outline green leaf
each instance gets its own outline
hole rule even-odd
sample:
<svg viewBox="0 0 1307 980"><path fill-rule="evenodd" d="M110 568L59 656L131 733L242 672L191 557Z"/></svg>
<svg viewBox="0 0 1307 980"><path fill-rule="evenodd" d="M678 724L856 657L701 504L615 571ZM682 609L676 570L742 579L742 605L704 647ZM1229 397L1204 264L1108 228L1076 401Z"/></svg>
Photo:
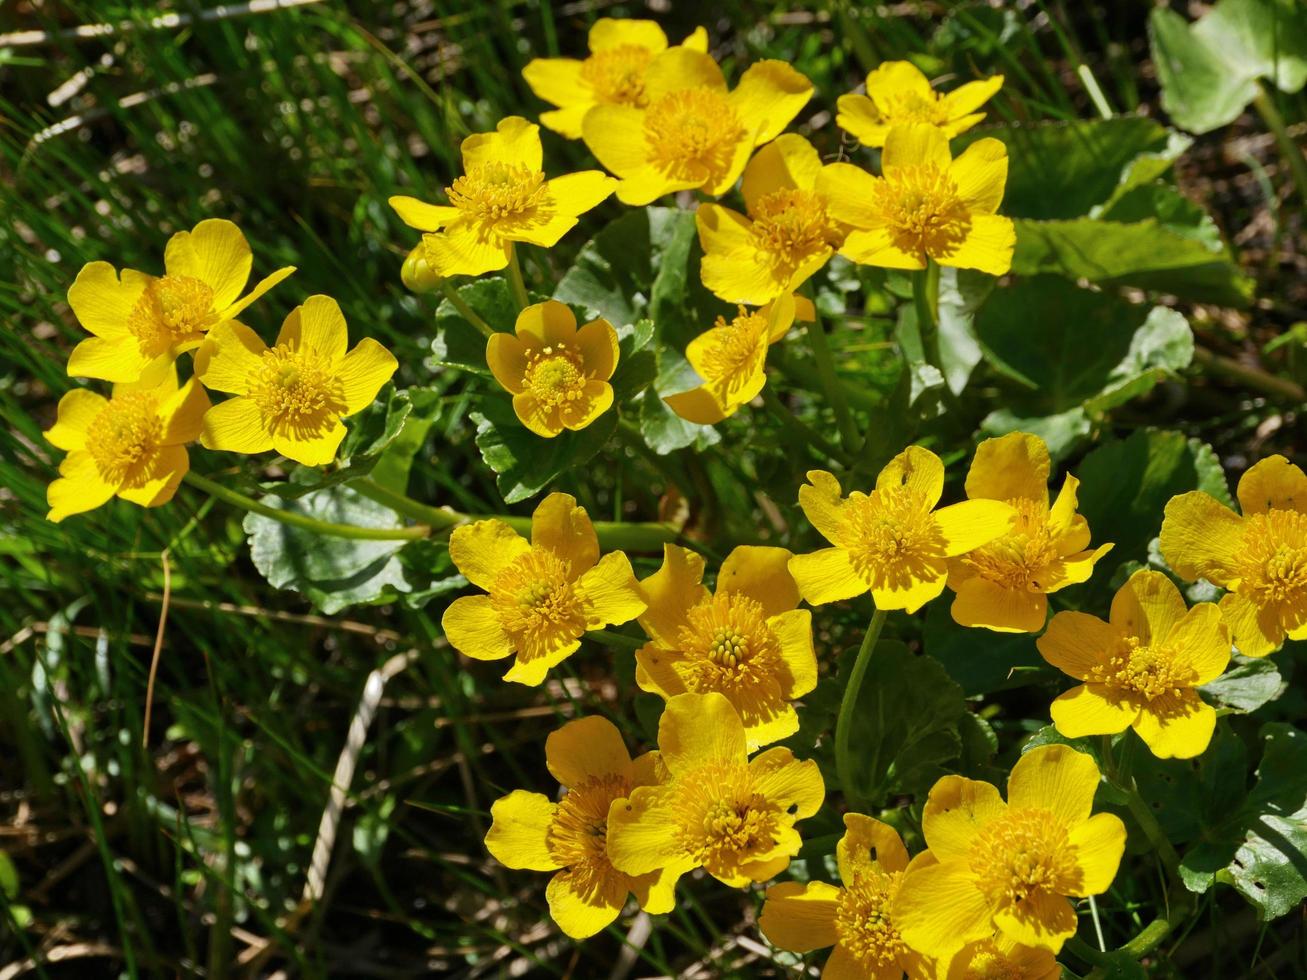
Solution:
<svg viewBox="0 0 1307 980"><path fill-rule="evenodd" d="M880 641L872 654L857 701L850 740L856 754L857 794L873 802L886 803L895 795L924 793L945 770L945 765L962 754L962 742L958 727L967 711L961 688L953 682L940 664L929 656L915 656L900 641Z"/></svg>
<svg viewBox="0 0 1307 980"><path fill-rule="evenodd" d="M244 521L252 562L273 587L298 591L326 614L333 614L352 604L391 600L411 589L397 555L406 542L402 540L355 540L323 535L250 512ZM270 494L260 500L264 505L329 522L377 528L394 528L404 526L396 513L340 484L290 500Z"/></svg>
<svg viewBox="0 0 1307 980"><path fill-rule="evenodd" d="M484 462L497 474L497 485L506 503L514 503L535 496L566 470L579 467L596 455L616 429L618 418L616 410L610 409L581 431L565 431L550 439L538 436L520 424L513 411L508 395L487 397L480 402L480 410L469 414L477 429L475 440Z"/></svg>
<svg viewBox="0 0 1307 980"><path fill-rule="evenodd" d="M1235 658L1234 664L1226 673L1201 688L1208 701L1219 708L1225 708L1235 713L1250 713L1279 697L1287 687L1275 663L1268 659L1253 659L1239 656Z"/></svg>
<svg viewBox="0 0 1307 980"><path fill-rule="evenodd" d="M487 377L491 376L486 360L487 337L461 314L447 297L438 306L435 315L435 336L431 344L433 366L452 367ZM458 296L495 331L512 331L519 311L517 303L505 278L497 276L473 280L457 288Z"/></svg>
<svg viewBox="0 0 1307 980"><path fill-rule="evenodd" d="M994 437L1017 431L1026 432L1039 436L1047 444L1052 460L1059 461L1071 455L1073 451L1091 433L1091 424L1085 411L1081 406L1057 414L1031 417L1021 416L1007 408L995 409L981 422L981 432L986 436Z"/></svg>
<svg viewBox="0 0 1307 980"><path fill-rule="evenodd" d="M1293 911L1307 896L1307 734L1284 723L1272 723L1262 728L1263 752L1256 783L1240 807L1231 807L1228 787L1221 788L1226 818L1203 832L1202 842L1183 854L1180 877L1191 891L1204 892L1217 880L1232 884L1267 920Z"/></svg>
<svg viewBox="0 0 1307 980"><path fill-rule="evenodd" d="M5 897L7 902L11 902L17 897L20 883L16 867L6 853L0 850L0 891Z"/></svg>
<svg viewBox="0 0 1307 980"><path fill-rule="evenodd" d="M974 329L974 320L977 311L993 291L996 281L994 277L972 271L943 267L940 271L937 326L940 358L946 383L954 394L960 394L965 388L975 367L983 357ZM916 365L926 361L914 306L908 303L901 305L895 338L905 358Z"/></svg>
<svg viewBox="0 0 1307 980"><path fill-rule="evenodd" d="M407 488L409 475L415 456L422 450L431 429L440 418L443 393L433 388L409 388L404 390L412 407L398 432L388 440L381 444L381 452L371 474L373 480L384 487L401 493Z"/></svg>
<svg viewBox="0 0 1307 980"><path fill-rule="evenodd" d="M1015 672L1025 672L1046 667L1035 646L1033 637L1022 634L1000 633L961 626L954 621L948 609L949 601L945 596L928 606L924 629L923 642L925 651L940 664L968 698L993 692L1008 686Z"/></svg>
<svg viewBox="0 0 1307 980"><path fill-rule="evenodd" d="M1190 760L1156 758L1138 738L1130 737L1129 742L1133 756L1131 768L1140 795L1157 819L1168 839L1177 846L1199 839L1227 818L1231 810L1243 801L1248 773L1247 751L1243 742L1223 723L1218 725L1210 744L1198 758Z"/></svg>
<svg viewBox="0 0 1307 980"><path fill-rule="evenodd" d="M692 446L701 450L720 441L720 435L713 426L692 423L677 416L658 394L657 390L647 390L639 401L639 428L644 441L656 454L663 455ZM695 384L690 383L672 390L686 390Z"/></svg>

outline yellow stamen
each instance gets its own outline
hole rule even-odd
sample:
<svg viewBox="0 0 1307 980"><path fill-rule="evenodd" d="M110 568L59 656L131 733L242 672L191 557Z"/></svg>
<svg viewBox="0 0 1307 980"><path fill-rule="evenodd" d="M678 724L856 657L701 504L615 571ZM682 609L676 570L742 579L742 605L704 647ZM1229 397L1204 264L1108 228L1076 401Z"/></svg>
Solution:
<svg viewBox="0 0 1307 980"><path fill-rule="evenodd" d="M529 351L524 380L527 387L544 406L561 407L570 402L575 402L583 398L586 381L583 360L579 352L565 345L557 344Z"/></svg>
<svg viewBox="0 0 1307 980"><path fill-rule="evenodd" d="M1037 808L1011 809L982 828L972 849L970 867L977 877L977 884L993 904L1019 905L1032 898L1044 895L1066 895L1076 890L1081 876L1076 864L1074 849L1067 841L1067 828L1049 811Z"/></svg>
<svg viewBox="0 0 1307 980"><path fill-rule="evenodd" d="M128 316L127 327L136 338L142 356L153 357L166 352L175 344L195 338L218 322L213 306L214 293L207 284L192 276L164 276L150 281Z"/></svg>
<svg viewBox="0 0 1307 980"><path fill-rule="evenodd" d="M950 253L965 239L970 227L970 216L953 179L934 164L892 169L878 181L871 205L886 227L893 245L903 251L916 255L923 253L937 255Z"/></svg>
<svg viewBox="0 0 1307 980"><path fill-rule="evenodd" d="M96 416L87 428L86 445L103 480L107 483L131 486L143 483L148 474L146 465L155 455L162 437L163 424L158 414L158 402L152 394L135 392L117 395Z"/></svg>
<svg viewBox="0 0 1307 980"><path fill-rule="evenodd" d="M783 826L783 814L779 806L751 790L747 768L708 766L702 770L676 782L675 812L681 815L678 837L684 850L712 873L725 877L738 875L742 866L767 855L773 850Z"/></svg>
<svg viewBox="0 0 1307 980"><path fill-rule="evenodd" d="M1191 669L1177 663L1177 651L1162 646L1142 645L1135 636L1123 639L1118 649L1112 652L1104 663L1091 669L1089 678L1091 682L1102 683L1131 693L1148 701L1167 696L1178 696L1183 688L1192 686L1193 673Z"/></svg>
<svg viewBox="0 0 1307 980"><path fill-rule="evenodd" d="M581 64L581 78L591 89L597 102L629 105L642 108L647 105L644 81L645 71L654 53L640 45L622 44L596 52Z"/></svg>
<svg viewBox="0 0 1307 980"><path fill-rule="evenodd" d="M519 661L526 661L545 654L560 642L574 640L586 630L585 612L572 583L570 563L548 550L535 548L520 556L501 571L490 592L491 601L502 626L516 641Z"/></svg>
<svg viewBox="0 0 1307 980"><path fill-rule="evenodd" d="M806 260L826 250L840 247L843 237L828 215L824 203L813 192L794 189L779 189L763 197L754 208L752 234L757 248L773 259L788 275Z"/></svg>
<svg viewBox="0 0 1307 980"><path fill-rule="evenodd" d="M1023 498L1014 498L1007 501L1016 511L1017 516L1011 530L996 540L966 555L961 561L983 578L1009 589L1043 593L1049 583L1041 580L1048 566L1059 557L1054 544L1054 534L1048 523L1048 506L1046 501Z"/></svg>
<svg viewBox="0 0 1307 980"><path fill-rule="evenodd" d="M1243 546L1236 568L1239 584L1236 591L1252 600L1259 607L1272 609L1282 613L1299 612L1307 605L1307 514L1291 510L1272 509L1265 513L1255 514L1246 517Z"/></svg>
<svg viewBox="0 0 1307 980"><path fill-rule="evenodd" d="M902 877L902 873L886 873L874 868L856 871L853 882L842 890L836 906L835 925L840 944L870 975L874 975L897 962L908 951L891 919L890 907Z"/></svg>
<svg viewBox="0 0 1307 980"><path fill-rule="evenodd" d="M738 145L747 135L736 113L723 93L705 86L667 93L650 105L645 118L644 133L650 160L665 175L676 180L711 183L721 179L729 170Z"/></svg>
<svg viewBox="0 0 1307 980"><path fill-rule="evenodd" d="M543 173L520 164L497 162L472 165L465 175L456 179L446 192L451 205L478 219L495 222L538 215L548 202L548 191Z"/></svg>
<svg viewBox="0 0 1307 980"><path fill-rule="evenodd" d="M308 347L292 348L284 343L262 353L260 366L251 386L250 394L273 430L309 434L320 431L331 421L340 418L346 410L342 385L324 357Z"/></svg>
<svg viewBox="0 0 1307 980"><path fill-rule="evenodd" d="M841 510L840 541L849 553L851 563L860 573L869 577L876 587L903 587L926 575L929 565L943 556L943 541L926 501L912 494L905 488L895 486L873 491L870 495L853 494Z"/></svg>

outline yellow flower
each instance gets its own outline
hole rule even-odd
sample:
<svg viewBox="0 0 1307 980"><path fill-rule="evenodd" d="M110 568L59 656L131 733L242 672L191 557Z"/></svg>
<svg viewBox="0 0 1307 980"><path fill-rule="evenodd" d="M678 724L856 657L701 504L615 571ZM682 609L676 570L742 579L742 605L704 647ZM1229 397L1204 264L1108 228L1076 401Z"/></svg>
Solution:
<svg viewBox="0 0 1307 980"><path fill-rule="evenodd" d="M478 275L507 267L515 241L550 248L577 224L578 217L611 195L616 182L600 171L591 170L545 179L539 127L518 116L501 119L495 132L470 135L460 144L465 173L445 189L448 205L430 204L408 196L392 196L389 203L406 225L425 233L422 239L428 266L437 276Z"/></svg>
<svg viewBox="0 0 1307 980"><path fill-rule="evenodd" d="M818 153L806 139L796 134L783 134L757 152L743 172L742 191L748 216L720 205L705 203L696 211L696 224L704 254L701 265L701 279L710 290L727 302L760 305L795 291L826 263L844 241L846 230L829 216L825 201L814 190L822 165Z"/></svg>
<svg viewBox="0 0 1307 980"><path fill-rule="evenodd" d="M1067 898L1102 894L1114 880L1125 845L1125 826L1115 814L1090 814L1100 775L1092 758L1061 744L1030 749L1015 765L1009 777L1007 803L993 785L950 774L933 786L923 813L923 833L935 863L918 859L906 874L892 910L904 940L915 949L944 961L965 944L991 938L996 931L1014 943L1056 951L1076 929L1076 913Z"/></svg>
<svg viewBox="0 0 1307 980"><path fill-rule="evenodd" d="M570 495L551 492L533 513L530 543L499 519L484 520L454 529L449 542L450 557L460 572L488 594L457 598L445 611L441 624L452 647L474 660L495 660L517 655L504 679L532 686L542 684L548 670L575 652L585 631L628 622L644 612L646 605L627 556L617 551L600 558L598 539L586 512Z"/></svg>
<svg viewBox="0 0 1307 980"><path fill-rule="evenodd" d="M1174 497L1167 505L1160 537L1161 553L1178 575L1189 580L1203 578L1228 590L1219 605L1240 652L1251 657L1263 657L1281 648L1286 637L1296 640L1307 639L1307 475L1281 455L1273 455L1258 462L1243 475L1236 490L1243 516L1238 515L1201 490Z"/></svg>
<svg viewBox="0 0 1307 980"><path fill-rule="evenodd" d="M991 938L968 943L954 956L940 980L1059 980L1063 973L1053 952L1047 949L1024 946L1014 942L1000 933Z"/></svg>
<svg viewBox="0 0 1307 980"><path fill-rule="evenodd" d="M715 595L701 584L705 560L687 549L666 543L662 569L640 583L649 606L638 621L653 640L637 652L637 683L641 688L667 699L680 694L717 692L725 696L743 720L750 750L786 737L799 730L798 715L790 702L812 691L817 681L817 665L812 640L810 612L796 608L801 597L786 567L791 552L779 547L741 546L734 549L720 567Z"/></svg>
<svg viewBox="0 0 1307 980"><path fill-rule="evenodd" d="M524 79L539 98L561 108L540 114L540 123L569 139L580 139L582 132L582 119L593 106L601 104L629 105L642 108L648 104L644 81L645 71L653 58L668 48L667 37L659 25L651 20L600 18L591 26L588 37L589 56L582 60L567 58L533 59L523 70ZM707 33L698 27L681 45L686 49L702 52L707 51Z"/></svg>
<svg viewBox="0 0 1307 980"><path fill-rule="evenodd" d="M658 871L632 877L612 867L605 845L609 808L614 801L626 798L634 788L656 781L657 753L647 753L632 761L616 726L602 717L584 717L568 723L548 737L545 748L548 770L568 789L557 803L540 793L517 790L495 802L491 808L492 822L484 843L496 860L513 869L556 871L545 890L551 916L566 935L580 940L598 933L616 919L632 891L645 911L656 914L672 911L674 880Z"/></svg>
<svg viewBox="0 0 1307 980"><path fill-rule="evenodd" d="M331 462L346 431L341 421L368 406L398 366L394 356L375 340L366 337L348 354L347 325L336 301L326 295L311 296L285 318L274 346L270 349L251 329L237 322L227 322L212 330L196 356L196 375L207 388L237 395L210 408L204 418L201 442L206 448L250 454L273 450L304 465L319 466Z"/></svg>
<svg viewBox="0 0 1307 980"><path fill-rule="evenodd" d="M1046 622L1048 606L1047 595L1090 578L1095 563L1113 547L1110 543L1089 551L1090 531L1084 517L1076 513L1078 480L1069 474L1050 508L1048 486L1050 460L1046 444L1037 436L1018 432L981 442L965 482L968 498L1003 500L1014 507L1017 517L1012 529L1002 537L950 561L948 585L957 593L951 610L954 620L964 626L982 627L1001 632L1039 632Z"/></svg>
<svg viewBox="0 0 1307 980"><path fill-rule="evenodd" d="M917 123L936 126L949 139L973 127L984 118L984 113L975 111L998 91L1005 79L1000 75L966 83L948 94L937 94L923 73L908 61L884 62L866 78L866 95L846 94L837 99L837 124L867 146L883 147L891 127Z"/></svg>
<svg viewBox="0 0 1307 980"><path fill-rule="evenodd" d="M742 307L730 323L720 316L715 325L691 341L686 350L686 358L704 383L696 388L664 397L664 401L682 419L701 424L714 424L733 414L761 392L766 382L764 367L768 348L785 336L796 318L807 321L815 320L814 304L805 297L784 295L752 313Z"/></svg>
<svg viewBox="0 0 1307 980"><path fill-rule="evenodd" d="M871 591L877 609L904 609L912 613L943 591L948 575L948 559L976 549L1007 532L1015 516L1012 506L996 500L969 500L935 510L943 492L944 468L938 456L926 449L911 445L883 468L870 495L856 491L843 498L838 480L829 472L814 470L806 475L810 482L799 489L799 501L807 519L834 546L792 559L789 567L805 600L815 605L849 598Z"/></svg>
<svg viewBox="0 0 1307 980"><path fill-rule="evenodd" d="M609 382L619 358L618 336L612 325L605 319L596 319L578 330L572 309L560 302L551 300L524 308L516 319L515 334L497 332L488 339L486 354L488 365L498 383L511 393L514 410L521 423L541 437L552 438L563 431L584 429L613 405L613 390Z"/></svg>
<svg viewBox="0 0 1307 980"><path fill-rule="evenodd" d="M52 445L69 453L59 466L60 476L48 486L49 520L57 523L70 515L92 510L116 496L146 507L159 506L171 500L190 465L185 445L199 437L202 416L210 404L204 391L193 378L179 388L174 368L167 364L161 380L151 383L116 384L109 400L87 389L73 389L59 400L56 423L43 434Z"/></svg>
<svg viewBox="0 0 1307 980"><path fill-rule="evenodd" d="M717 63L707 53L673 47L655 57L646 70L644 84L648 106L604 104L593 107L583 119L582 130L586 144L602 164L620 179L616 196L627 205L642 206L671 191L699 188L716 197L730 189L742 172L753 149L778 137L812 95L812 84L789 65L779 60L763 60L746 69L736 90L730 91Z"/></svg>
<svg viewBox="0 0 1307 980"><path fill-rule="evenodd" d="M248 295L241 297L252 267L251 249L238 227L228 220L210 219L199 222L191 231L174 233L165 247L165 275L158 277L123 268L121 276L109 262L98 261L85 264L68 292L68 300L81 325L93 335L79 343L69 358L68 374L119 382L145 381L148 386L157 383L178 354L198 347L207 331L235 317L261 295L296 270L287 266L260 281Z"/></svg>
<svg viewBox="0 0 1307 980"><path fill-rule="evenodd" d="M608 854L615 867L635 876L663 869L671 882L698 866L732 888L768 880L786 869L803 842L793 824L818 812L826 793L820 771L814 761L799 762L787 748L773 747L748 760L746 728L724 695L687 693L669 699L660 721L658 744L667 775L660 785L635 788L627 800L614 802L608 818Z"/></svg>
<svg viewBox="0 0 1307 980"><path fill-rule="evenodd" d="M826 200L831 217L851 227L840 254L857 263L900 269L924 269L928 257L941 265L976 269L996 276L1009 272L1015 240L1013 221L996 213L1005 189L1008 161L1005 145L992 137L976 141L954 161L945 134L931 125L896 126L887 136L882 158L883 177L877 178L847 162L825 166L817 179L817 190Z"/></svg>
<svg viewBox="0 0 1307 980"><path fill-rule="evenodd" d="M1051 716L1059 732L1068 738L1119 733L1131 726L1158 758L1191 758L1203 753L1211 740L1216 718L1215 710L1201 699L1196 688L1217 678L1224 670L1230 658L1230 636L1216 604L1200 603L1188 610L1178 588L1160 571L1137 571L1114 596L1109 623L1083 612L1058 612L1036 645L1047 662L1084 683L1060 695L1051 705Z"/></svg>
<svg viewBox="0 0 1307 980"><path fill-rule="evenodd" d="M785 882L768 888L758 927L773 945L799 954L834 945L821 975L826 980L897 980L905 974L919 976L923 965L920 956L905 945L896 927L891 908L909 864L907 852L896 830L880 821L854 812L844 815L846 831L837 846L837 864L843 888L820 882Z"/></svg>

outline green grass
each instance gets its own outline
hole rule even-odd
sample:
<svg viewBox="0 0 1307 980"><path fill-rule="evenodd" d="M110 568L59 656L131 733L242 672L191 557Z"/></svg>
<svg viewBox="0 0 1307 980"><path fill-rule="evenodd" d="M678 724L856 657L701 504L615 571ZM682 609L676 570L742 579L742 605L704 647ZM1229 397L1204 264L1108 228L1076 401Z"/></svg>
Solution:
<svg viewBox="0 0 1307 980"><path fill-rule="evenodd" d="M508 114L540 111L518 71L532 55L582 51L586 26L598 15L640 14L639 6L501 3L329 3L186 26L0 50L0 608L0 846L15 861L21 884L0 917L0 961L34 960L40 975L261 975L279 968L299 976L604 976L621 955L635 958L630 976L674 975L697 965L700 976L796 975L733 940L752 939L760 894L690 883L675 914L655 922L647 940L627 947L622 923L580 947L547 928L542 876L498 868L481 846L491 801L516 786L551 791L540 766L543 737L562 717L604 711L651 741L650 712L612 693L603 650L571 660L557 683L538 691L504 686L494 665L469 667L442 643L439 600L423 608L365 607L322 618L294 593L276 593L251 567L238 513L185 487L171 506L147 511L118 502L56 526L45 521L44 493L58 460L41 436L69 382L62 365L81 332L65 304L66 289L82 264L95 259L157 272L168 235L213 215L237 220L255 248L255 275L292 263L299 272L254 309L248 322L267 337L291 305L318 291L338 298L355 336L373 335L397 353L401 384L433 384L449 399L409 487L417 499L486 513L505 510L472 442L460 376L424 368L433 303L401 288L398 267L413 238L384 203L393 192L435 193L456 174L458 140ZM948 47L928 44L939 21L850 3L803 9L739 0L698 10L680 5L663 21L673 39L689 33L701 11L728 76L757 57L787 58L814 80L821 95L797 121L830 154L841 146L829 113L871 64L916 50L941 73L1002 70L1011 81L993 109L999 119L1075 118L1097 113L1078 66L1085 65L1115 111L1157 106L1141 72L1142 4L1108 3L1093 17L1078 4L1041 2L1006 15L948 2ZM1257 926L1233 901L1211 898L1187 942L1205 947L1212 975L1288 975L1303 962L1302 937ZM301 902L333 776L371 675L392 668L357 756L319 902ZM572 475L561 481L599 516L655 518L664 476L634 457L618 485ZM1272 408L1213 382L1210 403L1184 422L1227 453L1247 447ZM23 14L0 8L0 32L144 18L133 4L74 0ZM1103 904L1109 943L1127 940L1154 911L1161 894L1145 874ZM773 463L715 451L713 468L689 475L702 490L732 471L768 490ZM553 254L532 253L528 273L545 282L619 206L609 201ZM1007 747L1046 705L1018 691L1005 695L997 726ZM171 592L148 744L141 744L147 675L166 588ZM546 135L546 156L556 173L586 163L585 148ZM56 106L48 96L86 70L86 82ZM1232 234L1249 215L1238 202L1220 216ZM1266 331L1295 310L1288 302L1253 326ZM835 623L829 645L844 646L858 623ZM42 965L59 949L81 953L69 968ZM729 520L762 520L747 496ZM201 472L221 472L217 454L194 454ZM1305 118L1299 96L1280 106L1291 123ZM1301 202L1284 203L1281 220L1300 220Z"/></svg>

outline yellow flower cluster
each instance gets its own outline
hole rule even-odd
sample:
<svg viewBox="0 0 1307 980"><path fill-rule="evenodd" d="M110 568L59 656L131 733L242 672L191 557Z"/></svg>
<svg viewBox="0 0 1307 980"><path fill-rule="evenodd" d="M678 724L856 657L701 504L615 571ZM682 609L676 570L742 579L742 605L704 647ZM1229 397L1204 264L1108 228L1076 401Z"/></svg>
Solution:
<svg viewBox="0 0 1307 980"><path fill-rule="evenodd" d="M169 238L161 277L96 261L85 265L68 291L69 306L91 336L78 344L69 358L68 374L114 382L109 399L83 387L68 392L59 403L56 423L44 434L51 444L68 452L48 490L49 519L55 521L96 508L115 496L148 508L170 501L189 468L188 445L198 440L204 447L251 454L272 450L307 466L331 463L346 430L340 421L370 404L398 366L392 354L369 338L347 353L347 326L335 299L313 295L287 317L271 349L235 317L295 269L287 266L268 276L242 297L252 266L252 251L238 227L228 220L208 219ZM179 385L179 357L193 351L193 375ZM238 396L212 405L205 389Z"/></svg>

